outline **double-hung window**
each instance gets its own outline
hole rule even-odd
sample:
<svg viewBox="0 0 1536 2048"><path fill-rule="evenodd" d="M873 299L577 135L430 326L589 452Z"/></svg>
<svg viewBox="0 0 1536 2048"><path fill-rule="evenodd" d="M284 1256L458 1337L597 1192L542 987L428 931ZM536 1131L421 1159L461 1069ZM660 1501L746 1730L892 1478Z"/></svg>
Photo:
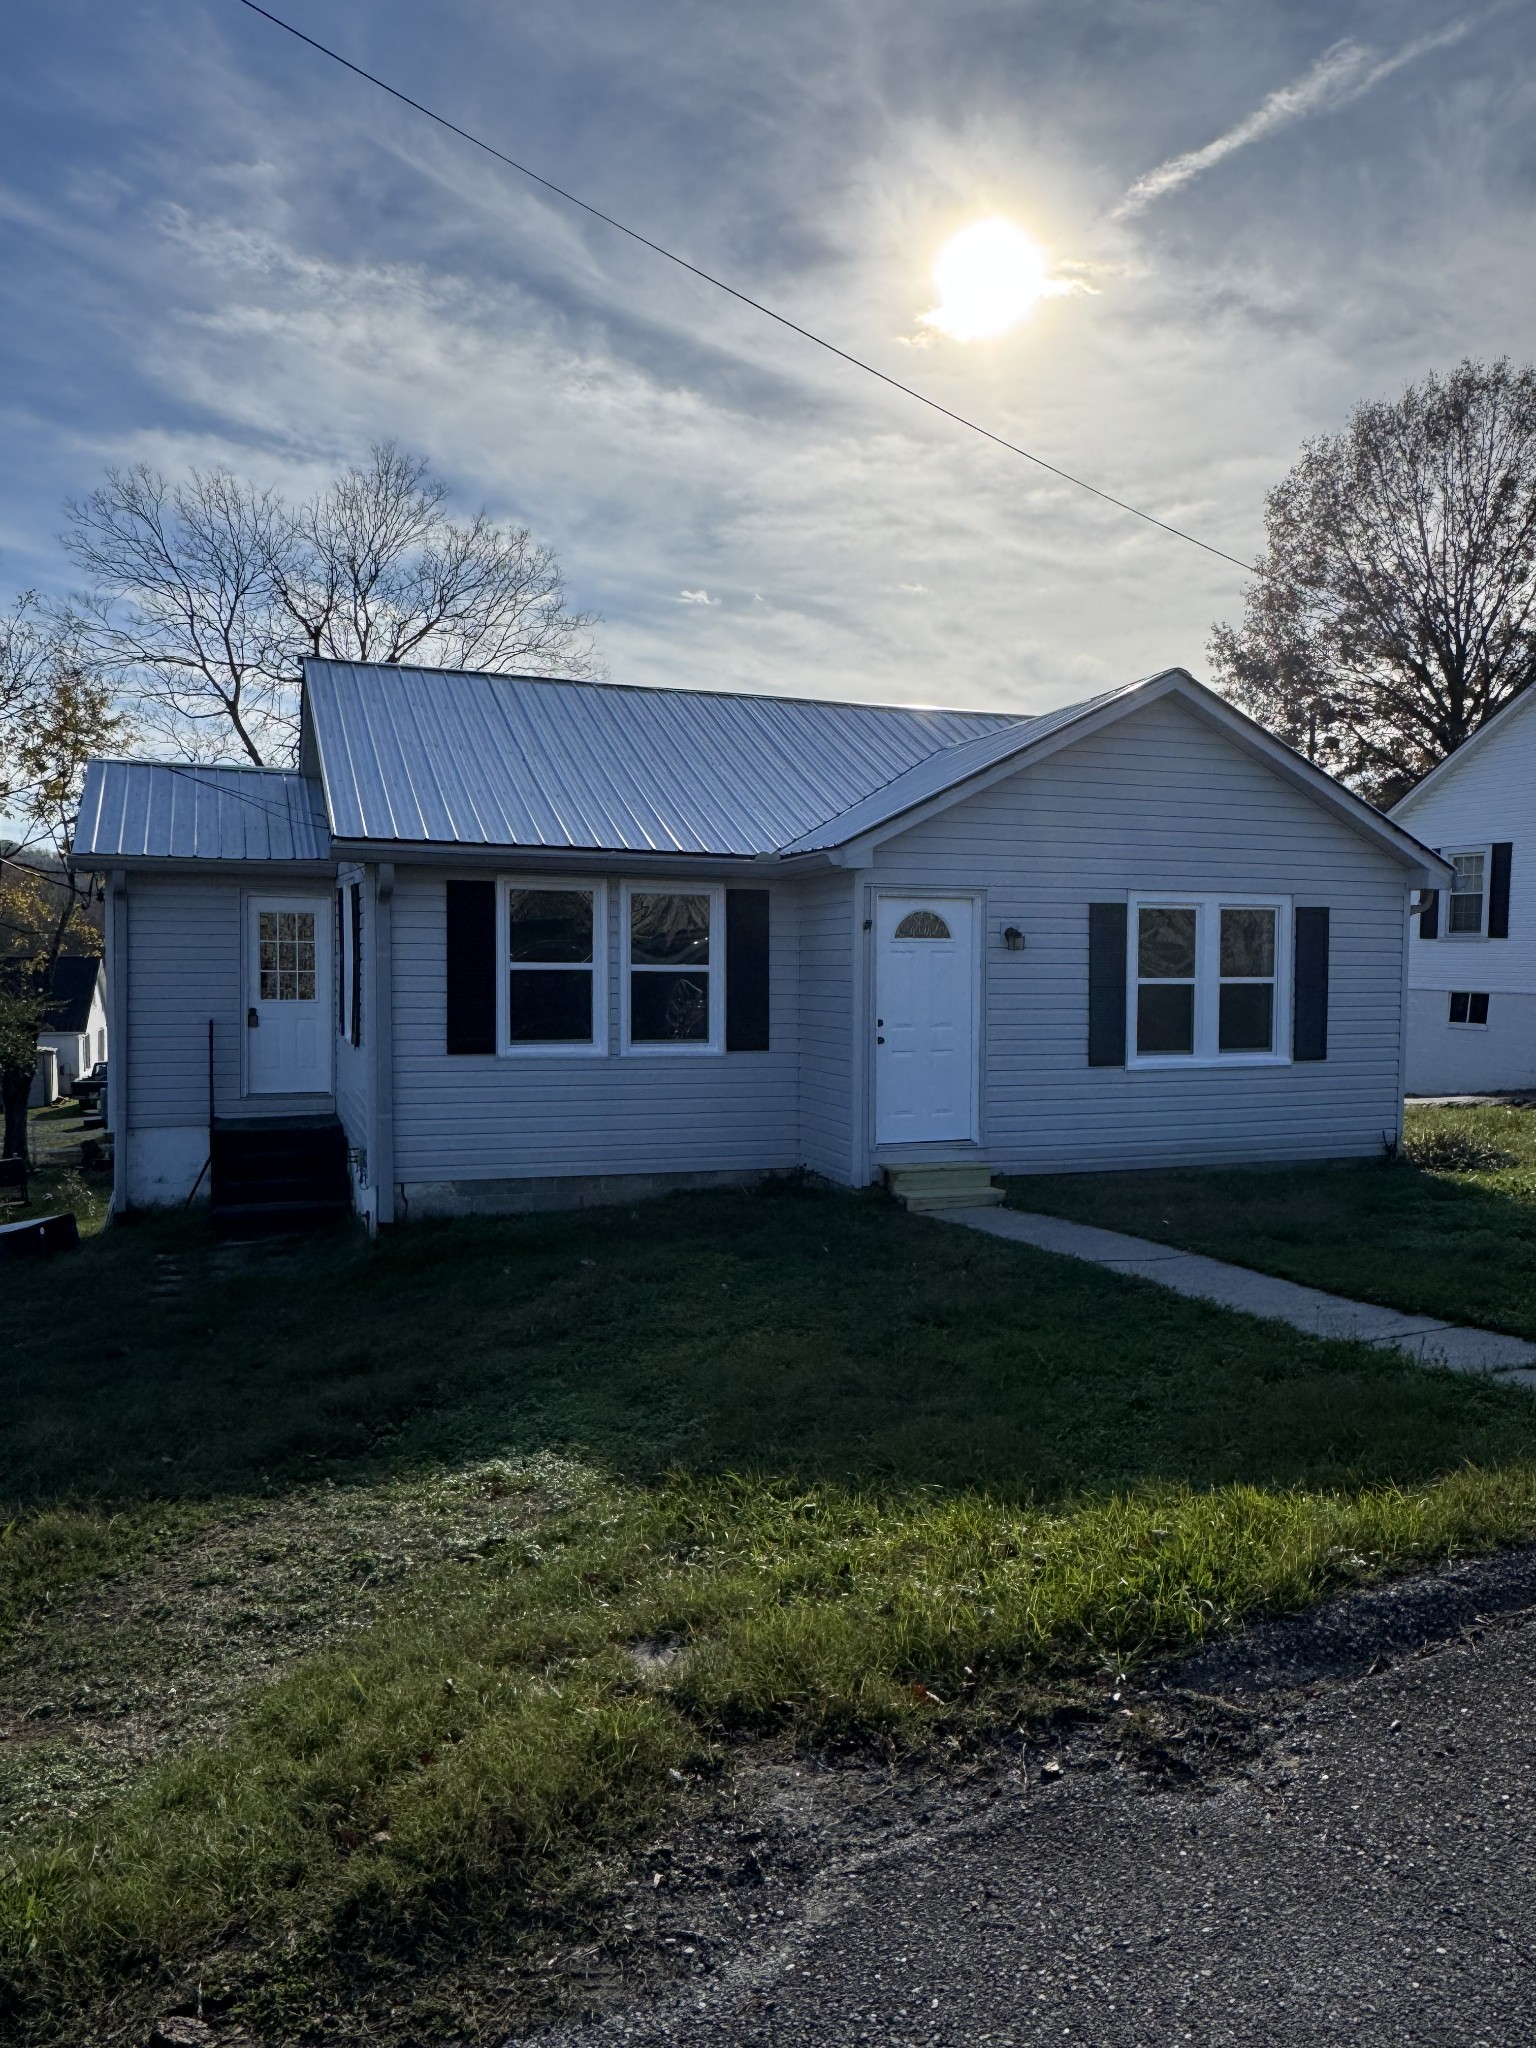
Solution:
<svg viewBox="0 0 1536 2048"><path fill-rule="evenodd" d="M1487 847L1470 850L1450 852L1447 856L1455 870L1448 900L1447 929L1451 936L1482 937L1486 929L1486 902L1489 860Z"/></svg>
<svg viewBox="0 0 1536 2048"><path fill-rule="evenodd" d="M713 887L677 892L637 882L625 886L621 920L623 952L621 977L625 1050L637 1052L718 1052L723 1046L723 891Z"/></svg>
<svg viewBox="0 0 1536 2048"><path fill-rule="evenodd" d="M501 1044L510 1053L605 1051L607 1005L603 971L606 899L602 883L512 881L504 886L502 905L503 948L506 967L503 979Z"/></svg>
<svg viewBox="0 0 1536 2048"><path fill-rule="evenodd" d="M1286 1008L1278 999L1284 955L1289 943L1288 905L1278 902L1234 901L1205 897L1181 900L1132 900L1129 924L1129 1033L1133 1064L1282 1060L1289 1056Z"/></svg>

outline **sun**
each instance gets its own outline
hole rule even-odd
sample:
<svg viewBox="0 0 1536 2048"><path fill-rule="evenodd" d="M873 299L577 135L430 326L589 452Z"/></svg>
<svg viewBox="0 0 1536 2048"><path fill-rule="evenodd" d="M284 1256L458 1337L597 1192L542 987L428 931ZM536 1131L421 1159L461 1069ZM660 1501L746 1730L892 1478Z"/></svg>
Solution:
<svg viewBox="0 0 1536 2048"><path fill-rule="evenodd" d="M961 343L999 337L1028 316L1040 299L1054 292L1046 253L1024 230L999 215L971 223L951 236L937 255L932 274L939 298L936 307L920 316L922 323Z"/></svg>

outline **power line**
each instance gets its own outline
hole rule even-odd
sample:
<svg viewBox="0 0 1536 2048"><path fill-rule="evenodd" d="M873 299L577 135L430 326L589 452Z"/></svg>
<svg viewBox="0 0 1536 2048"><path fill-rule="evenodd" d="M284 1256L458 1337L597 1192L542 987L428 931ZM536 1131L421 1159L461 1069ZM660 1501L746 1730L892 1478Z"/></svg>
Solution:
<svg viewBox="0 0 1536 2048"><path fill-rule="evenodd" d="M1120 510L1252 575L1255 566L1187 531L1161 519L1041 457L887 373L683 257L527 166L252 0L238 0L240 4L335 63L536 184L685 271L853 367L959 425Z"/></svg>

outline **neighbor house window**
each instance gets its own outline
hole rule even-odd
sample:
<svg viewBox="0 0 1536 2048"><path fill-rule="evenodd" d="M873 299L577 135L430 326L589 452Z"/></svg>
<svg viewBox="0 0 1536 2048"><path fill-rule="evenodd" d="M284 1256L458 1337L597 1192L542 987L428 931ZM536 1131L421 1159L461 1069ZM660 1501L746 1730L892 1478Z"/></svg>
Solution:
<svg viewBox="0 0 1536 2048"><path fill-rule="evenodd" d="M1282 952L1288 941L1288 915L1284 904L1223 901L1205 897L1181 902L1133 902L1130 924L1131 966L1131 1037L1136 1061L1157 1062L1279 1059L1287 1055L1283 1006L1277 1001Z"/></svg>
<svg viewBox="0 0 1536 2048"><path fill-rule="evenodd" d="M653 1051L718 1051L722 1045L723 1001L721 891L708 888L676 893L633 883L626 889L623 921L626 1048Z"/></svg>
<svg viewBox="0 0 1536 2048"><path fill-rule="evenodd" d="M1454 1025L1487 1026L1490 996L1485 992L1463 992L1449 993L1449 1022Z"/></svg>
<svg viewBox="0 0 1536 2048"><path fill-rule="evenodd" d="M601 968L606 917L603 885L512 882L506 884L503 902L504 963L502 1045L509 1052L604 1050L606 1005Z"/></svg>
<svg viewBox="0 0 1536 2048"><path fill-rule="evenodd" d="M1480 936L1485 932L1485 903L1488 861L1487 848L1454 853L1448 855L1454 870L1454 879L1450 890L1447 924L1448 932L1453 935Z"/></svg>

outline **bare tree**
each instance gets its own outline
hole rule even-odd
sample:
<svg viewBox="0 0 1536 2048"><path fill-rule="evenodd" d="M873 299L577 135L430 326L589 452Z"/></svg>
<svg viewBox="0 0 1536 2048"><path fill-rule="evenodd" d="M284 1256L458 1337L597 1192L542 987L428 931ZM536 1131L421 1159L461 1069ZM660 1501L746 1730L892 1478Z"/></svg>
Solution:
<svg viewBox="0 0 1536 2048"><path fill-rule="evenodd" d="M527 529L498 526L483 513L457 524L444 511L448 487L429 473L428 465L389 442L372 447L368 464L348 469L327 491L301 508L291 523L288 547L274 559L274 585L281 605L303 638L304 651L337 659L397 663L407 660L473 671L524 665L553 676L592 673L591 616L567 609L564 580L552 550L534 541Z"/></svg>
<svg viewBox="0 0 1536 2048"><path fill-rule="evenodd" d="M422 462L387 442L297 509L225 471L195 472L175 486L148 469L109 471L104 485L71 509L66 545L91 587L73 613L82 641L142 713L143 723L195 758L227 751L230 733L252 762L289 760L296 736L299 662L304 655L481 670L520 667L555 675L595 673L591 615L570 610L557 559L524 528L498 525L482 513L458 523L445 512L447 489Z"/></svg>
<svg viewBox="0 0 1536 2048"><path fill-rule="evenodd" d="M90 586L73 617L82 644L137 710L142 724L194 760L227 754L231 732L246 757L256 764L291 751L294 733L295 660L272 597L272 563L286 544L289 521L278 496L238 480L227 471L197 472L175 485L142 464L129 469L108 468L105 481L84 500L70 503L65 547Z"/></svg>
<svg viewBox="0 0 1536 2048"><path fill-rule="evenodd" d="M100 949L88 912L91 878L71 875L63 863L72 841L87 760L125 737L125 719L114 707L114 685L93 669L65 628L43 616L30 598L23 598L9 618L0 618L0 794L10 815L22 821L28 837L0 853L0 1102L5 1124L0 1146L8 1156L26 1156L26 1105L35 1063L38 1032L46 1025L57 960L70 942Z"/></svg>
<svg viewBox="0 0 1536 2048"><path fill-rule="evenodd" d="M1210 651L1219 686L1280 736L1385 805L1394 801L1536 677L1536 369L1464 361L1449 377L1429 376L1397 400L1359 405L1342 433L1306 443L1301 459L1266 502L1267 547L1246 594L1243 624L1215 628Z"/></svg>

